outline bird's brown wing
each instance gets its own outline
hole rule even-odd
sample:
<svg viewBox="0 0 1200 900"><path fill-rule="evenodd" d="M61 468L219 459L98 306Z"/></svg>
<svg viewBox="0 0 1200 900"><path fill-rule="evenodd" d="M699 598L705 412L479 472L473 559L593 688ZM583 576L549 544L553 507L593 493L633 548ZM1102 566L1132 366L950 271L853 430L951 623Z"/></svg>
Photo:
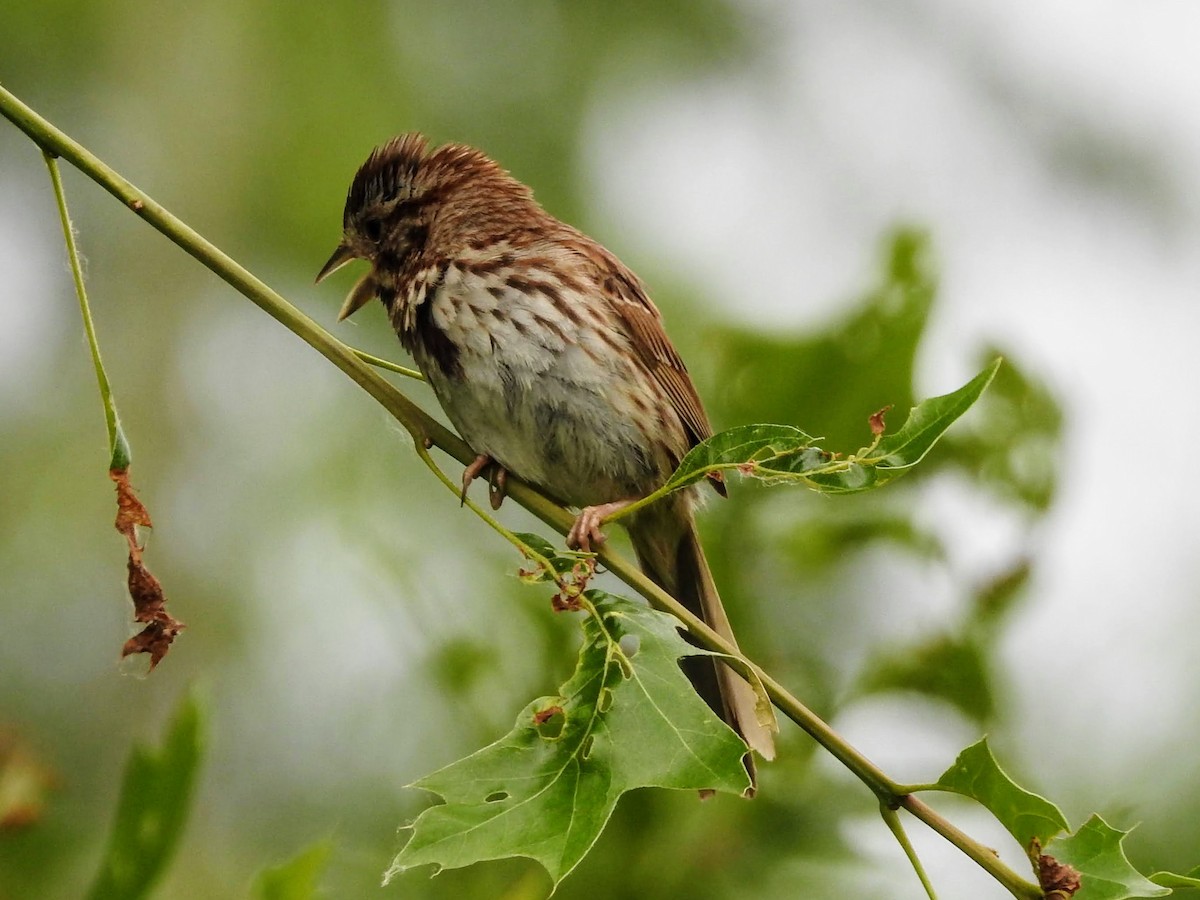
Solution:
<svg viewBox="0 0 1200 900"><path fill-rule="evenodd" d="M625 325L635 351L666 393L689 434L689 443L693 445L711 436L712 428L686 366L664 330L659 312L649 299L637 278L617 263L606 279L604 293Z"/></svg>
<svg viewBox="0 0 1200 900"><path fill-rule="evenodd" d="M664 330L660 313L649 298L639 280L614 257L605 252L606 268L602 282L603 294L625 325L635 351L666 393L687 432L689 447L712 436L713 430L693 382L682 359ZM709 476L713 487L724 497L726 492L720 472Z"/></svg>

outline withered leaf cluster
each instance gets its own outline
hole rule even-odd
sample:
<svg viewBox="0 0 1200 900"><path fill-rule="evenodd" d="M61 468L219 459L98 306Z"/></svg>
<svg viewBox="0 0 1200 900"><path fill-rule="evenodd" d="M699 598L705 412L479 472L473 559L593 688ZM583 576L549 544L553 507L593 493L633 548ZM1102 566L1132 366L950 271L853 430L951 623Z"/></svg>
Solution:
<svg viewBox="0 0 1200 900"><path fill-rule="evenodd" d="M128 588L134 607L134 621L146 624L143 630L125 642L122 651L122 658L139 653L148 653L150 657L150 671L154 669L168 651L175 637L185 626L166 611L166 600L161 583L143 564L143 546L139 543L137 530L138 526L153 527L148 511L136 495L129 478L129 470L125 469L111 469L109 475L116 485L118 509L114 527L126 538L129 547L128 564Z"/></svg>

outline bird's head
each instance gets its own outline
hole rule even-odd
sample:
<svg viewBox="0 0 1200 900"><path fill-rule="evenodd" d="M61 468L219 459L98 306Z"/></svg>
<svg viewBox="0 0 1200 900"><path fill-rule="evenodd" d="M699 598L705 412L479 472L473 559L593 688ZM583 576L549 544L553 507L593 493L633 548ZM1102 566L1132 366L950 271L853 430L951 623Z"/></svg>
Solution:
<svg viewBox="0 0 1200 900"><path fill-rule="evenodd" d="M525 208L538 209L528 189L478 150L462 145L448 144L429 151L426 139L416 132L399 136L376 148L358 170L351 183L343 212L343 232L341 242L317 275L317 283L353 259L367 259L373 269L357 282L338 313L338 321L345 319L379 293L380 287L395 289L408 261L416 254L452 257L471 243L474 232L492 231L513 221L513 213Z"/></svg>

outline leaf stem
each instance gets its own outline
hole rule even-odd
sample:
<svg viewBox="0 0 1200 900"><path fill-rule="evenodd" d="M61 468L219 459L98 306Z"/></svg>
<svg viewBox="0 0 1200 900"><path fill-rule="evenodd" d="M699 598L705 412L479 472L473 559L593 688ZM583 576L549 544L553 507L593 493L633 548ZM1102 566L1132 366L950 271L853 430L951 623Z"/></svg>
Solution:
<svg viewBox="0 0 1200 900"><path fill-rule="evenodd" d="M64 239L84 327L94 367L105 415L109 441L110 457L109 470L120 471L128 470L131 460L131 452L122 428L111 387L103 362L87 295L84 278L57 159L52 153L43 150L43 158L48 168L64 233Z"/></svg>
<svg viewBox="0 0 1200 900"><path fill-rule="evenodd" d="M461 485L457 485L437 464L423 444L418 443L415 448L419 457L445 487L454 495L461 498L461 503L473 512L490 527L516 548L520 552L537 563L550 573L554 571L552 564L538 551L523 541L514 533L506 528L461 490Z"/></svg>
<svg viewBox="0 0 1200 900"><path fill-rule="evenodd" d="M886 805L880 805L880 812L882 817L906 855L915 871L930 900L937 900L936 894L930 882L922 864L905 831L896 810Z"/></svg>
<svg viewBox="0 0 1200 900"><path fill-rule="evenodd" d="M389 360L375 356L355 348L350 348L356 357L372 366L403 375L414 380L425 381L424 376L418 370L402 366Z"/></svg>
<svg viewBox="0 0 1200 900"><path fill-rule="evenodd" d="M381 404L420 442L427 437L465 464L473 455L460 439L413 403L378 373L362 361L354 350L335 338L271 288L98 158L0 86L0 112L33 140L45 153L68 161L119 200L141 218L327 358Z"/></svg>
<svg viewBox="0 0 1200 900"><path fill-rule="evenodd" d="M358 352L341 342L239 264L91 153L0 86L0 112L33 140L45 153L66 159L173 242L327 358L385 408L411 435L419 453L429 466L427 445L435 445L465 465L475 457L465 442L415 404L366 363ZM1004 866L992 851L970 838L916 798L901 794L898 785L808 708L738 650L640 572L631 562L604 548L598 555L601 562L656 607L679 618L704 647L733 657L759 677L769 697L781 711L800 726L874 792L885 807L902 806L981 865L1018 898L1040 897L1040 891ZM561 534L567 534L574 516L511 475L507 483L507 495ZM472 503L474 510L488 521L492 519ZM453 489L451 481L441 472L441 480ZM523 546L515 536L507 538L518 546ZM492 527L506 533L493 519Z"/></svg>

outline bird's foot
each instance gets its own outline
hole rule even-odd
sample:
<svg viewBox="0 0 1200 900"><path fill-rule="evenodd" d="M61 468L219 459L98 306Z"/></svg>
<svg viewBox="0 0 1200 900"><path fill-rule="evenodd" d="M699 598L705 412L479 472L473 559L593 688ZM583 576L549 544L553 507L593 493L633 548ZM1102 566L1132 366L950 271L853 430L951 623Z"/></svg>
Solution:
<svg viewBox="0 0 1200 900"><path fill-rule="evenodd" d="M486 454L479 454L472 463L465 468L462 481L462 492L460 496L460 506L465 503L466 496L471 483L486 471L489 485L489 502L492 509L497 511L501 506L506 495L507 470L498 464L493 458Z"/></svg>
<svg viewBox="0 0 1200 900"><path fill-rule="evenodd" d="M593 543L597 548L607 540L601 528L604 518L630 505L634 500L621 500L583 508L568 533L566 541L569 548L592 553Z"/></svg>

